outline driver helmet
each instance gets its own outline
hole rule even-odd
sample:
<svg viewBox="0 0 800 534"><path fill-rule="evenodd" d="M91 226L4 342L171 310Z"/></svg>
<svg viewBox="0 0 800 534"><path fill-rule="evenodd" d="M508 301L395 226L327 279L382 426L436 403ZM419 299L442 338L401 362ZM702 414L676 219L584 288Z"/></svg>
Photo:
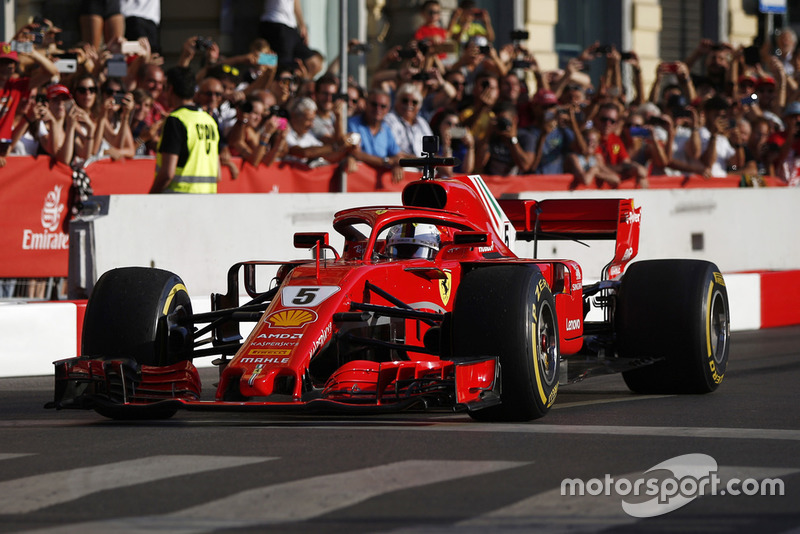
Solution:
<svg viewBox="0 0 800 534"><path fill-rule="evenodd" d="M441 241L440 234L435 225L419 223L405 223L392 227L387 234L386 247L386 254L395 259L409 259L413 258L428 259L433 259L439 250Z"/></svg>

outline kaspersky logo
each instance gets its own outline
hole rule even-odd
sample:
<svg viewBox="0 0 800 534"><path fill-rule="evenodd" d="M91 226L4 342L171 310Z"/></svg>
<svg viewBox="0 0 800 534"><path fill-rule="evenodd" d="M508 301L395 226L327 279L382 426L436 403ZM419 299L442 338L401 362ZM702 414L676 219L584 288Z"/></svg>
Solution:
<svg viewBox="0 0 800 534"><path fill-rule="evenodd" d="M316 321L318 317L314 311L303 309L285 309L273 313L266 317L265 321L274 327L281 328L296 328L301 327L309 323Z"/></svg>
<svg viewBox="0 0 800 534"><path fill-rule="evenodd" d="M53 189L46 194L40 217L43 232L39 233L31 229L23 229L22 250L68 250L68 235L61 232L59 228L66 205L61 200L63 185L55 185Z"/></svg>

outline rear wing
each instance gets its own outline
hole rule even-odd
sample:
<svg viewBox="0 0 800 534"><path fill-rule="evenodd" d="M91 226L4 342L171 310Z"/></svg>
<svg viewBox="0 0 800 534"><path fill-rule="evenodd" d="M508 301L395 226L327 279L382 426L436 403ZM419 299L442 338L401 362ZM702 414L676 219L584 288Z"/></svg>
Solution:
<svg viewBox="0 0 800 534"><path fill-rule="evenodd" d="M638 252L641 208L634 208L633 199L552 199L540 201L530 200L504 199L499 201L501 207L515 228L517 240L534 241L534 258L537 253L537 244L539 240L616 240L614 258L603 268L602 279L615 279L621 275L626 265Z"/></svg>

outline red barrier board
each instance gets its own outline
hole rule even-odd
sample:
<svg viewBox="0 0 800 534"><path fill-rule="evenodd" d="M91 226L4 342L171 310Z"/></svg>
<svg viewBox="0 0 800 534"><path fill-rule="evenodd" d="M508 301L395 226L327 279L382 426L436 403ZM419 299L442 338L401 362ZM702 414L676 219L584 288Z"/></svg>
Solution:
<svg viewBox="0 0 800 534"><path fill-rule="evenodd" d="M69 167L60 164L52 165L49 158L8 157L6 166L0 170L0 249L0 277L6 278L19 277L35 278L56 276L61 277L67 276L68 252L68 238L65 221L69 218L69 202L72 171Z"/></svg>
<svg viewBox="0 0 800 534"><path fill-rule="evenodd" d="M765 328L800 324L800 307L796 306L800 298L800 270L786 271L765 272L761 273L761 327Z"/></svg>

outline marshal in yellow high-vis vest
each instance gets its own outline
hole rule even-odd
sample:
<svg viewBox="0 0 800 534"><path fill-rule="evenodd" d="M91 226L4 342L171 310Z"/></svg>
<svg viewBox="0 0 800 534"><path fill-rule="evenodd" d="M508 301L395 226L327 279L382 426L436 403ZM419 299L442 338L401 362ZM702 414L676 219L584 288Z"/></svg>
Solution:
<svg viewBox="0 0 800 534"><path fill-rule="evenodd" d="M163 191L169 193L199 193L203 194L216 193L219 176L219 146L220 136L217 124L213 117L204 111L192 106L185 106L177 109L168 116L162 137L159 141L156 158L156 176L162 166L162 152L178 155L177 167L174 175Z"/></svg>

